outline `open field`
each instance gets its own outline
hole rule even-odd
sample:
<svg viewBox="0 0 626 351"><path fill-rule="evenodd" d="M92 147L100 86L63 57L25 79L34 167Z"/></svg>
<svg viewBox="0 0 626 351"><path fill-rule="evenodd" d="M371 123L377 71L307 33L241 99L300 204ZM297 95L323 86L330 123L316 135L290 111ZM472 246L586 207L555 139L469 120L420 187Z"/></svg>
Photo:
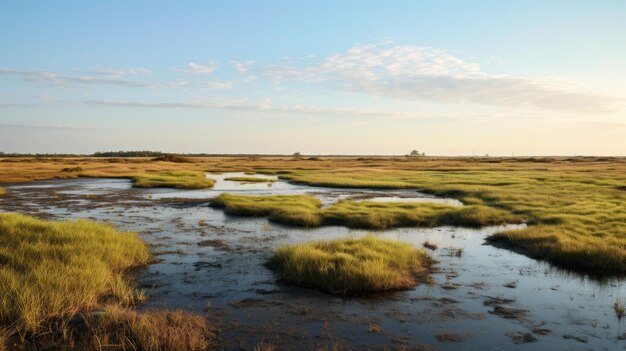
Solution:
<svg viewBox="0 0 626 351"><path fill-rule="evenodd" d="M438 195L458 198L466 204L486 206L505 210L528 219L529 229L498 234L493 238L514 245L528 254L570 267L601 271L626 271L626 213L623 209L626 202L626 160L622 158L593 158L589 157L569 158L469 158L351 157L306 158L252 157L201 157L179 162L157 161L147 158L8 158L1 160L0 181L6 183L30 181L40 179L83 177L130 177L176 170L215 171L248 171L275 174L282 178L317 186L383 188L410 188ZM71 167L81 167L79 172L62 171Z"/></svg>
<svg viewBox="0 0 626 351"><path fill-rule="evenodd" d="M369 236L360 239L350 238L323 242L319 241L296 245L279 247L267 265L279 272L280 276L296 284L315 287L337 294L354 294L404 289L408 289L416 286L419 280L425 280L432 261L426 253L407 244L377 238L373 236Z"/></svg>

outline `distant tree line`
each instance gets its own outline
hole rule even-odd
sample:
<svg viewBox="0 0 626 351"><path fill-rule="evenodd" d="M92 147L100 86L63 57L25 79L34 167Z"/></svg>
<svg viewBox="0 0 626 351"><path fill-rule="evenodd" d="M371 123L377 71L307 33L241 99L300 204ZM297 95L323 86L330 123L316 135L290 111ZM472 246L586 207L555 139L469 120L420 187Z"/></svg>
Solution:
<svg viewBox="0 0 626 351"><path fill-rule="evenodd" d="M141 150L143 151L114 151L96 152L91 156L98 157L156 157L165 155L165 153L158 151Z"/></svg>

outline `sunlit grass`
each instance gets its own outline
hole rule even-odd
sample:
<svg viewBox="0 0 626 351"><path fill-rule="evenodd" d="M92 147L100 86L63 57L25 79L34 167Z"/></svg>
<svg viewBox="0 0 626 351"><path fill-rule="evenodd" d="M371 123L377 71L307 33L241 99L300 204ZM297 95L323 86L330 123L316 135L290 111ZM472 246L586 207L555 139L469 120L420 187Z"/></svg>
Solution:
<svg viewBox="0 0 626 351"><path fill-rule="evenodd" d="M0 187L0 196L5 194L6 192L6 190L4 188Z"/></svg>
<svg viewBox="0 0 626 351"><path fill-rule="evenodd" d="M394 227L419 226L419 227L452 226L475 227L513 223L519 223L524 219L520 216L511 214L506 211L481 205L471 205L462 207L420 202L411 203L360 201L343 200L321 211L324 223L344 225L350 227L373 229L382 229Z"/></svg>
<svg viewBox="0 0 626 351"><path fill-rule="evenodd" d="M148 247L133 233L122 233L109 226L85 220L58 222L50 222L23 215L0 213L0 292L0 329L7 328L23 337L40 332L43 325L49 321L69 318L78 312L98 307L104 299L125 303L133 302L137 296L134 290L124 277L125 271L132 267L146 264L150 258Z"/></svg>
<svg viewBox="0 0 626 351"><path fill-rule="evenodd" d="M368 236L361 238L351 238L326 241L317 241L303 244L289 245L278 248L268 264L273 269L282 277L298 285L318 288L335 294L352 294L412 288L417 285L419 279L424 279L431 264L431 260L427 254L421 250L404 243Z"/></svg>
<svg viewBox="0 0 626 351"><path fill-rule="evenodd" d="M358 201L343 200L325 209L321 209L321 202L313 196L305 195L286 195L258 196L223 194L212 200L213 206L225 208L226 213L235 215L252 216L268 216L270 220L284 224L305 226L334 225L340 225L357 228L378 229L407 226L430 227L448 225L474 227L512 223L517 223L523 220L522 216L514 215L500 209L491 208L483 205L473 205L461 207L419 202L413 203Z"/></svg>
<svg viewBox="0 0 626 351"><path fill-rule="evenodd" d="M303 195L283 195L261 196L235 195L225 193L211 200L212 206L224 208L225 212L232 215L253 216L269 216L270 220L283 223L306 226L316 226L321 225L321 218L319 215L319 209L322 205L321 201L313 196Z"/></svg>
<svg viewBox="0 0 626 351"><path fill-rule="evenodd" d="M519 168L504 170L428 170L418 171L384 170L377 169L356 171L351 169L340 169L332 171L294 171L280 177L307 184L340 187L374 187L411 188L436 195L456 198L467 204L464 208L482 208L486 206L493 209L500 209L528 219L528 228L495 234L492 238L515 245L531 256L545 259L564 266L601 272L626 271L626 185L626 173L617 173L601 164L571 170L572 166L546 163L546 169ZM467 213L467 219L478 219L483 211Z"/></svg>
<svg viewBox="0 0 626 351"><path fill-rule="evenodd" d="M276 180L268 178L250 177L227 177L229 178L225 178L225 180L230 181L234 181L244 183L271 183L276 181Z"/></svg>
<svg viewBox="0 0 626 351"><path fill-rule="evenodd" d="M136 176L132 179L134 187L145 188L166 188L189 189L200 189L211 188L215 183L215 181L206 177L204 172L194 171L171 171L169 172L163 172L156 174L145 174Z"/></svg>

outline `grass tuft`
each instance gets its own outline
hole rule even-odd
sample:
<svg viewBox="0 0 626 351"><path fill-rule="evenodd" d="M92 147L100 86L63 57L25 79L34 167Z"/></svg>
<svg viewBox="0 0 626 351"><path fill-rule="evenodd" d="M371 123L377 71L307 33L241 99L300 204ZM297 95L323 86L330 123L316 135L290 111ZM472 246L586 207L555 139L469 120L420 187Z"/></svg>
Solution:
<svg viewBox="0 0 626 351"><path fill-rule="evenodd" d="M46 221L23 215L0 213L0 298L0 328L7 328L23 337L40 332L46 322L53 320L65 320L80 312L98 307L104 299L127 303L133 302L137 295L124 276L125 271L132 267L146 264L150 258L148 247L133 233L122 233L109 226L85 220L57 222Z"/></svg>
<svg viewBox="0 0 626 351"><path fill-rule="evenodd" d="M331 293L345 295L403 289L409 289L415 287L420 279L426 278L432 262L429 256L423 251L404 243L368 236L361 238L351 238L328 241L317 241L303 244L282 246L275 251L275 255L268 261L268 266L273 269L283 278L297 285L317 288Z"/></svg>
<svg viewBox="0 0 626 351"><path fill-rule="evenodd" d="M103 312L86 316L84 330L74 330L71 341L76 349L87 350L97 350L108 349L113 346L115 350L176 351L193 351L208 350L213 342L217 331L206 317L179 310L170 310L150 311L139 313L129 309L116 306L109 306Z"/></svg>
<svg viewBox="0 0 626 351"><path fill-rule="evenodd" d="M203 171L171 171L157 174L145 174L136 176L132 179L134 187L143 188L166 188L189 189L202 189L214 187L215 182L214 180L206 177Z"/></svg>
<svg viewBox="0 0 626 351"><path fill-rule="evenodd" d="M234 181L242 183L272 183L276 181L276 180L268 178L250 177L229 177L224 179L224 180L229 181Z"/></svg>
<svg viewBox="0 0 626 351"><path fill-rule="evenodd" d="M6 192L4 188L0 187L0 196L4 195Z"/></svg>

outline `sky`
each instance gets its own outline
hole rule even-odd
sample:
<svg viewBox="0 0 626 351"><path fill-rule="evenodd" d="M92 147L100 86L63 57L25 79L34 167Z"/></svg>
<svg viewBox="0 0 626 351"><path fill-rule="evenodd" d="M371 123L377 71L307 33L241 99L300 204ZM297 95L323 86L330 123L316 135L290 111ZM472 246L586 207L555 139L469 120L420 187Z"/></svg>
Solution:
<svg viewBox="0 0 626 351"><path fill-rule="evenodd" d="M626 1L529 0L523 1L292 1L144 1L0 0L0 151L26 153L90 153L109 150L153 150L184 153L373 154L401 155L415 149L430 155L626 155Z"/></svg>

